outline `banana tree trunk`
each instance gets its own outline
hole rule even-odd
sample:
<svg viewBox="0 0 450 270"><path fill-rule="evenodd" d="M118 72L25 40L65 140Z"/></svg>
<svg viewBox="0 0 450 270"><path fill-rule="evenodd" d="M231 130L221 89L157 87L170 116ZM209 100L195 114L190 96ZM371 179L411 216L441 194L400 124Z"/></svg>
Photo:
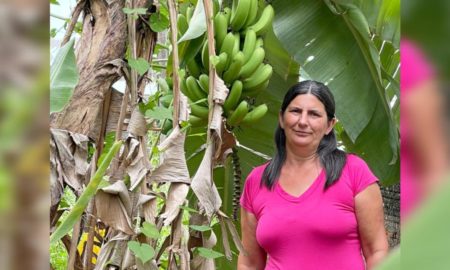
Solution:
<svg viewBox="0 0 450 270"><path fill-rule="evenodd" d="M120 78L122 61L118 60L123 58L126 49L127 29L126 17L122 10L124 6L124 0L111 0L105 1L91 0L86 2L84 9L83 28L82 36L78 42L76 56L77 54L77 64L79 71L79 83L75 88L72 96L69 102L61 112L57 113L51 117L51 127L70 131L86 135L98 143L101 132L101 116L103 103L114 82Z"/></svg>

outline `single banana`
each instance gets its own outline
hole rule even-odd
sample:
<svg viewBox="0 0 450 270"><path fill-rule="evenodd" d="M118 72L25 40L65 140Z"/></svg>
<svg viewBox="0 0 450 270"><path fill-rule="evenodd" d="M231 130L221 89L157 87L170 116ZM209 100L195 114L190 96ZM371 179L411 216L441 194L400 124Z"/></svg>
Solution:
<svg viewBox="0 0 450 270"><path fill-rule="evenodd" d="M168 119L165 122L164 120L164 125L161 127L162 131L163 134L167 135L172 129L172 120Z"/></svg>
<svg viewBox="0 0 450 270"><path fill-rule="evenodd" d="M201 118L196 116L192 114L191 114L188 121L192 127L206 127L207 123L208 123L208 119L206 118Z"/></svg>
<svg viewBox="0 0 450 270"><path fill-rule="evenodd" d="M169 108L170 105L173 99L173 95L171 94L167 94L167 95L160 97L160 99L159 100L164 107Z"/></svg>
<svg viewBox="0 0 450 270"><path fill-rule="evenodd" d="M267 88L269 84L270 80L269 79L262 84L258 86L251 89L246 89L245 93L241 94L245 97L252 98L252 97L256 97L259 93Z"/></svg>
<svg viewBox="0 0 450 270"><path fill-rule="evenodd" d="M250 10L250 6L251 0L235 0L233 1L232 10L232 14L230 24L233 31L238 31L243 27L245 23Z"/></svg>
<svg viewBox="0 0 450 270"><path fill-rule="evenodd" d="M167 93L171 92L171 90L166 80L162 78L158 78L157 81L157 83L159 87L159 91L162 93Z"/></svg>
<svg viewBox="0 0 450 270"><path fill-rule="evenodd" d="M179 31L178 32L179 37L181 37L187 30L189 26L186 16L183 14L178 14L177 25Z"/></svg>
<svg viewBox="0 0 450 270"><path fill-rule="evenodd" d="M262 104L256 107L248 113L247 112L246 116L242 119L241 124L252 124L258 121L267 113L268 109L267 105L266 104Z"/></svg>
<svg viewBox="0 0 450 270"><path fill-rule="evenodd" d="M189 76L186 81L186 85L189 93L191 93L192 97L194 97L195 98L191 99L194 103L195 102L202 99L207 98L206 94L201 89L197 82L197 81L193 76Z"/></svg>
<svg viewBox="0 0 450 270"><path fill-rule="evenodd" d="M229 7L225 7L223 10L225 16L227 20L227 27L230 23L230 21L232 12L230 8Z"/></svg>
<svg viewBox="0 0 450 270"><path fill-rule="evenodd" d="M227 68L232 59L233 54L233 50L235 42L235 38L233 33L231 32L229 32L225 37L222 45L220 51L220 53L224 53L224 52L228 55L227 64L226 62L225 68Z"/></svg>
<svg viewBox="0 0 450 270"><path fill-rule="evenodd" d="M248 29L253 29L255 32L257 36L259 36L263 35L269 30L271 25L272 25L274 15L274 11L273 7L269 4L264 9L258 21L254 24L248 27Z"/></svg>
<svg viewBox="0 0 450 270"><path fill-rule="evenodd" d="M202 63L204 68L208 73L209 69L209 54L208 45L208 41L205 41L205 42L202 49Z"/></svg>
<svg viewBox="0 0 450 270"><path fill-rule="evenodd" d="M272 65L266 64L262 66L262 67L257 69L252 76L243 81L243 84L245 91L250 91L255 88L256 88L264 83L269 80L272 75L273 71Z"/></svg>
<svg viewBox="0 0 450 270"><path fill-rule="evenodd" d="M199 77L201 73L201 67L199 63L197 61L195 57L194 58L188 61L186 65L188 71L190 75L194 76L195 77Z"/></svg>
<svg viewBox="0 0 450 270"><path fill-rule="evenodd" d="M263 62L265 55L265 51L263 48L259 47L254 50L254 51L251 57L245 65L244 63L244 65L240 71L239 76L242 78L246 78L250 77Z"/></svg>
<svg viewBox="0 0 450 270"><path fill-rule="evenodd" d="M255 32L251 29L250 29L246 32L242 51L244 54L244 63L247 63L248 59L249 60L253 53L255 49L256 45L256 36Z"/></svg>
<svg viewBox="0 0 450 270"><path fill-rule="evenodd" d="M186 16L188 23L190 22L193 15L194 11L195 8L192 6L188 6L186 9Z"/></svg>
<svg viewBox="0 0 450 270"><path fill-rule="evenodd" d="M209 114L209 110L208 107L205 107L198 104L191 103L190 105L191 109L191 114L203 119L208 119Z"/></svg>
<svg viewBox="0 0 450 270"><path fill-rule="evenodd" d="M221 12L219 12L214 18L214 33L215 37L216 45L217 48L221 48L224 39L227 34L228 23L227 22L226 16Z"/></svg>
<svg viewBox="0 0 450 270"><path fill-rule="evenodd" d="M234 57L240 50L240 35L239 33L235 33L233 34L234 38L234 44L232 52L232 56L234 59Z"/></svg>
<svg viewBox="0 0 450 270"><path fill-rule="evenodd" d="M170 89L173 89L173 81L171 77L166 77L165 79L169 88ZM171 90L169 90L171 91L173 90Z"/></svg>
<svg viewBox="0 0 450 270"><path fill-rule="evenodd" d="M219 0L213 0L213 16L214 16L218 13L220 9L220 5Z"/></svg>
<svg viewBox="0 0 450 270"><path fill-rule="evenodd" d="M223 52L224 53L219 54L219 61L215 68L216 68L216 71L219 76L222 76L222 74L225 68L227 63L228 57L227 53Z"/></svg>
<svg viewBox="0 0 450 270"><path fill-rule="evenodd" d="M197 97L191 92L187 86L186 80L181 80L180 83L180 89L183 94L191 100L195 100Z"/></svg>
<svg viewBox="0 0 450 270"><path fill-rule="evenodd" d="M234 57L227 71L224 72L223 77L224 82L228 85L230 84L238 78L239 74L244 62L244 57L243 53L239 51Z"/></svg>
<svg viewBox="0 0 450 270"><path fill-rule="evenodd" d="M258 8L258 0L250 0L250 4L249 11L246 21L244 25L244 29L245 28L253 24L254 23L257 16Z"/></svg>
<svg viewBox="0 0 450 270"><path fill-rule="evenodd" d="M201 74L199 77L198 82L200 86L200 87L207 95L209 92L209 76L205 74Z"/></svg>
<svg viewBox="0 0 450 270"><path fill-rule="evenodd" d="M244 99L236 108L231 114L230 117L228 117L227 121L228 125L233 126L238 126L248 112L248 104Z"/></svg>
<svg viewBox="0 0 450 270"><path fill-rule="evenodd" d="M236 80L233 84L225 101L223 105L224 113L228 116L230 111L236 107L240 99L242 92L243 85L241 81L240 80Z"/></svg>

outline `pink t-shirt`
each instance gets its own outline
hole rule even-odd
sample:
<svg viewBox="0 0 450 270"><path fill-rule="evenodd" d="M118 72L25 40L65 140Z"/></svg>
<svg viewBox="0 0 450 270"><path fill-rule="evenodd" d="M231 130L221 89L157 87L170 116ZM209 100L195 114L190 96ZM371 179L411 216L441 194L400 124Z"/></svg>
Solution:
<svg viewBox="0 0 450 270"><path fill-rule="evenodd" d="M408 40L402 39L400 44L401 56L401 68L400 87L401 91L400 104L401 117L400 124L401 146L400 144L401 158L400 170L401 176L401 219L404 221L420 200L420 191L417 183L418 177L421 173L418 169L420 168L411 146L409 124L409 119L407 114L403 113L406 99L413 89L417 89L420 84L434 77L434 70L421 51L415 44Z"/></svg>
<svg viewBox="0 0 450 270"><path fill-rule="evenodd" d="M364 161L359 157L349 154L341 176L337 182L324 191L325 177L324 169L310 187L300 197L295 197L285 192L277 181L272 192L264 186L260 187L262 174L267 164L254 168L247 178L242 196L240 201L243 208L254 214L258 222L256 230L256 238L260 246L267 252L268 258L265 269L270 270L278 269L287 270L360 270L365 269L365 264L363 259L356 218L354 197L368 186L377 180Z"/></svg>

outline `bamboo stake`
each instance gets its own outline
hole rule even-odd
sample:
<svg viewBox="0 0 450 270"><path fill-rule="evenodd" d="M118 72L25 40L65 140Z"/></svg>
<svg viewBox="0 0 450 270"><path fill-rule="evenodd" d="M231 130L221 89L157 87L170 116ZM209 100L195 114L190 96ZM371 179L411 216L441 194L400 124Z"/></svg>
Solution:
<svg viewBox="0 0 450 270"><path fill-rule="evenodd" d="M206 20L207 29L207 33L208 47L209 56L215 56L214 30L212 18L212 6L210 0L203 0L204 7ZM209 109L208 126L209 126L212 120L213 108L214 106L213 95L215 87L215 77L216 71L212 61L209 61L209 89L208 99ZM207 135L207 143L210 142L210 138L211 134L210 129L208 128Z"/></svg>
<svg viewBox="0 0 450 270"><path fill-rule="evenodd" d="M174 99L173 104L174 108L173 115L173 129L178 125L179 118L180 98L180 83L178 69L179 71L179 60L177 38L177 23L176 18L177 20L176 4L174 0L168 0L170 23L171 38L173 61L172 65L173 67L173 91Z"/></svg>

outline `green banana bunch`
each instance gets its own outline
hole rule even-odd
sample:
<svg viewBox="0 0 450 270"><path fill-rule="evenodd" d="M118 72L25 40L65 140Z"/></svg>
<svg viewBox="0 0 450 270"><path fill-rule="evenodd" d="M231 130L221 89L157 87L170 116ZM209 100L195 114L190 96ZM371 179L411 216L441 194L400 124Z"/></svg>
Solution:
<svg viewBox="0 0 450 270"><path fill-rule="evenodd" d="M228 127L235 127L243 124L248 125L260 120L268 112L267 104L249 105L249 101L266 89L274 70L271 65L265 62L264 36L271 27L274 16L274 10L270 4L266 6L258 17L259 0L233 0L231 7L222 7L221 11L216 4L217 0L214 0L214 13L213 18L214 28L215 50L216 56L212 57L209 53L207 40L203 37L201 42L193 39L186 50L186 55L182 57L181 64L185 63L188 74L181 84L181 89L189 99L191 106L191 117L188 121L194 126L207 123L209 112L207 100L209 92L209 62L213 61L217 75L221 78L229 89L229 93L223 105L223 115L227 120ZM178 17L180 32L185 31L187 23L191 17L189 8L186 15Z"/></svg>

